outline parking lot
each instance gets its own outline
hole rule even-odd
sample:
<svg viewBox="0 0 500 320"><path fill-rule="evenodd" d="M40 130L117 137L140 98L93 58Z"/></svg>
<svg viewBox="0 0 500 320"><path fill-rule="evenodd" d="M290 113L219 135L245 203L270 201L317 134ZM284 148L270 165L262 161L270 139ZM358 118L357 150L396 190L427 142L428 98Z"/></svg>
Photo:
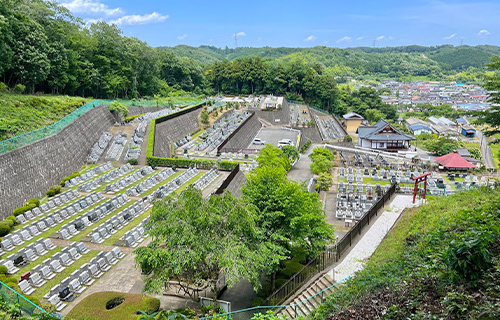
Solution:
<svg viewBox="0 0 500 320"><path fill-rule="evenodd" d="M262 139L267 144L272 144L277 147L279 141L283 139L289 139L293 141L293 145L297 147L298 133L291 131L281 129L267 128L262 128L255 138ZM256 145L251 143L248 148L251 149L261 149L265 145Z"/></svg>

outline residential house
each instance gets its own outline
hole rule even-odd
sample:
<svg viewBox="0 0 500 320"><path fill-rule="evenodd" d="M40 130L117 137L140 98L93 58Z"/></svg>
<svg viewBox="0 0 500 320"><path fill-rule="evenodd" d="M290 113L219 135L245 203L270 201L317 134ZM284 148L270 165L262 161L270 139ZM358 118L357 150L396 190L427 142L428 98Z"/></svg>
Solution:
<svg viewBox="0 0 500 320"><path fill-rule="evenodd" d="M354 133L362 123L364 119L362 116L356 113L352 112L349 113L344 115L343 114L344 121L343 119L343 124L346 129L347 132L351 132Z"/></svg>
<svg viewBox="0 0 500 320"><path fill-rule="evenodd" d="M394 151L408 149L410 146L410 141L417 140L413 136L406 134L395 128L382 118L375 124L371 126L360 126L356 132L358 135L358 143L361 147L374 149L388 151Z"/></svg>

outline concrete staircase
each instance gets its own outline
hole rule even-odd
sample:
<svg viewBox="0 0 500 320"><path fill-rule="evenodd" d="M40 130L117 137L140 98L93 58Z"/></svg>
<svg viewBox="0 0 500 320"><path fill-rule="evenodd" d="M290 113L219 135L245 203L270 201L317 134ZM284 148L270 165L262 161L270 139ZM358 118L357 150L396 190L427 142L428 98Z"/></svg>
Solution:
<svg viewBox="0 0 500 320"><path fill-rule="evenodd" d="M258 118L258 119L264 127L271 127L272 125L272 124L264 119L260 118Z"/></svg>
<svg viewBox="0 0 500 320"><path fill-rule="evenodd" d="M330 287L336 282L328 274L324 274L305 289L297 293L283 304L292 305L283 309L278 312L278 315L285 314L289 319L294 319L300 315L307 316L325 300L327 296L331 294L337 287ZM321 293L318 293L329 287L330 288Z"/></svg>

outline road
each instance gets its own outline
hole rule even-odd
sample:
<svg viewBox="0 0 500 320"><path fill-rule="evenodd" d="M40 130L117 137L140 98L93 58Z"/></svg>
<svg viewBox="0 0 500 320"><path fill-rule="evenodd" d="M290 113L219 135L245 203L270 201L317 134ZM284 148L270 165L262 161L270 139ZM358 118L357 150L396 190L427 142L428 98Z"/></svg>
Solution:
<svg viewBox="0 0 500 320"><path fill-rule="evenodd" d="M480 146L483 159L483 162L486 168L495 168L491 150L489 146L488 145L486 138L482 133L481 131L477 130L477 135L478 139L480 142Z"/></svg>

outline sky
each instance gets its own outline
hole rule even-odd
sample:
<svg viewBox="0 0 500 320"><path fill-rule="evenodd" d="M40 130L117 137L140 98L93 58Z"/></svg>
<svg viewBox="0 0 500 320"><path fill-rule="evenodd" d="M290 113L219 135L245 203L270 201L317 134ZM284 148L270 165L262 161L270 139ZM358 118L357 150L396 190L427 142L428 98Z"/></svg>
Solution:
<svg viewBox="0 0 500 320"><path fill-rule="evenodd" d="M348 1L326 0L277 1L273 0L233 1L207 0L165 0L161 1L143 0L58 0L58 2L89 24L94 21L101 20L118 25L126 36L136 37L152 46L174 46L182 44L193 46L210 45L223 48L246 47L311 47L318 46L341 47L374 46L378 47L410 45L414 44L427 46L446 44L458 45L462 44L471 45L487 44L500 45L500 0L447 0L439 1L417 0L410 1L392 0L352 0Z"/></svg>

